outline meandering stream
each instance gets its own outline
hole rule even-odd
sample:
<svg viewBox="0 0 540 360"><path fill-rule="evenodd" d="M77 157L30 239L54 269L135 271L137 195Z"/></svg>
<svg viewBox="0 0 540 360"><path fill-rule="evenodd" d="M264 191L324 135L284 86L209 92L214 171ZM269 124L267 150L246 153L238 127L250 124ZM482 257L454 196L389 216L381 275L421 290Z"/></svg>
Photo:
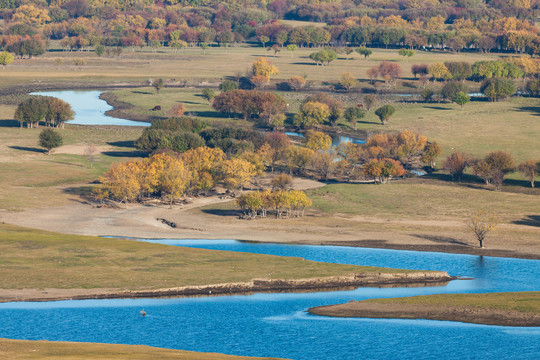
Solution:
<svg viewBox="0 0 540 360"><path fill-rule="evenodd" d="M540 261L531 260L437 253L325 246L258 244L228 240L146 240L171 245L304 257L311 260L400 268L445 270L451 275L473 277L475 280L456 280L443 287L399 288L361 288L352 291L270 294L191 298L92 300L31 303L0 303L0 315L2 319L1 337L24 339L37 339L136 344L209 352L216 352L250 356L270 356L294 359L476 359L483 358L506 359L536 359L540 351L540 328L517 328L422 320L360 319L326 318L307 314L305 310L310 307L370 298L420 295L437 293L515 291L539 290ZM143 307L148 315L143 318L136 315Z"/></svg>

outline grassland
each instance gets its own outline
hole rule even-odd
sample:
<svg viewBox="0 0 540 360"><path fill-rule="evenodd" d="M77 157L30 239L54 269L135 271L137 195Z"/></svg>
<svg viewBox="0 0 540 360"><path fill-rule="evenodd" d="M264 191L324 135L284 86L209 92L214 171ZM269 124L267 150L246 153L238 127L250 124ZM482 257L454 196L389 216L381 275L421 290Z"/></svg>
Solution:
<svg viewBox="0 0 540 360"><path fill-rule="evenodd" d="M4 339L0 339L0 357L6 359L27 360L36 359L61 360L88 359L127 359L132 360L143 359L208 360L242 360L271 359L269 358L261 358L234 356L211 353L201 353L186 351L160 348L138 345L124 345L89 343L57 342L41 341L31 341Z"/></svg>
<svg viewBox="0 0 540 360"><path fill-rule="evenodd" d="M155 289L196 285L205 285L236 282L250 282L253 278L286 279L311 278L365 272L397 272L391 269L311 262L302 259L176 247L120 239L69 235L54 233L0 224L0 265L3 275L0 281L0 289L37 289L46 288L69 289L86 289L99 288L136 290L141 289Z"/></svg>
<svg viewBox="0 0 540 360"><path fill-rule="evenodd" d="M99 58L92 52L70 52L54 51L33 59L16 60L2 72L3 77L0 87L16 86L36 84L43 86L50 84L57 86L76 82L85 84L143 82L156 78L173 79L190 82L208 79L219 79L239 73L244 74L254 60L259 56L269 57L280 70L280 74L277 79L287 79L295 75L308 74L308 81L336 81L343 72L350 72L358 78L367 79L366 71L383 60L399 62L402 66L404 78L412 78L409 64L441 62L452 60L473 62L482 60L497 59L499 55L489 54L453 54L434 52L419 52L406 63L396 50L373 49L373 53L367 60L355 53L349 56L342 55L329 66L315 66L314 62L307 57L316 50L308 48L300 48L292 54L284 49L275 57L263 47L241 46L225 48L211 48L204 53L199 47L188 48L176 53L167 48L160 49L155 53L150 48L127 50L118 58ZM81 66L73 65L73 59L84 59L87 65ZM63 59L62 65L56 65L56 59Z"/></svg>
<svg viewBox="0 0 540 360"><path fill-rule="evenodd" d="M398 318L409 319L414 318L457 321L483 324L515 326L540 326L540 292L519 292L513 293L461 294L448 294L419 296L404 298L372 299L344 304L320 307L309 309L311 313L328 316L349 317Z"/></svg>

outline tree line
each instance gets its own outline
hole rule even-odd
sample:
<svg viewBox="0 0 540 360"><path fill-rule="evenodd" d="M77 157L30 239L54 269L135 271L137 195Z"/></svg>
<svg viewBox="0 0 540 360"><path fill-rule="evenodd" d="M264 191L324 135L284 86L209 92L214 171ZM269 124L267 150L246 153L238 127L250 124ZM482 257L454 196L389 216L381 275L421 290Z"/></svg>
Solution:
<svg viewBox="0 0 540 360"><path fill-rule="evenodd" d="M240 207L244 213L244 218L249 219L254 219L258 217L264 218L273 213L276 218L291 217L300 217L304 215L305 209L312 205L312 201L303 191L295 190L266 190L262 191L257 191L242 193L235 201L236 205Z"/></svg>

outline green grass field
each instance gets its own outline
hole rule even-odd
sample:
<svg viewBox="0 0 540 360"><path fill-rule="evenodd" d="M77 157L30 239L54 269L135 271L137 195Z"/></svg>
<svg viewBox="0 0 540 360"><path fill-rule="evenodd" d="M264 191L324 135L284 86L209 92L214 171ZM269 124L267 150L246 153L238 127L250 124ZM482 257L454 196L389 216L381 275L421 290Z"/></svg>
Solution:
<svg viewBox="0 0 540 360"><path fill-rule="evenodd" d="M0 339L0 357L6 359L29 360L33 359L64 360L87 359L124 359L128 360L164 359L187 360L247 360L266 359L270 360L270 358L264 358L244 357L211 353L201 353L170 349L159 348L141 345L128 345L70 342L31 341L4 339Z"/></svg>
<svg viewBox="0 0 540 360"><path fill-rule="evenodd" d="M166 245L145 243L129 240L59 234L1 224L0 229L0 267L3 275L0 279L0 289L30 289L51 288L68 289L72 288L153 289L195 285L204 285L235 282L248 282L255 278L286 279L296 279L343 275L364 272L401 272L406 271L382 268L312 262L297 258L175 247Z"/></svg>

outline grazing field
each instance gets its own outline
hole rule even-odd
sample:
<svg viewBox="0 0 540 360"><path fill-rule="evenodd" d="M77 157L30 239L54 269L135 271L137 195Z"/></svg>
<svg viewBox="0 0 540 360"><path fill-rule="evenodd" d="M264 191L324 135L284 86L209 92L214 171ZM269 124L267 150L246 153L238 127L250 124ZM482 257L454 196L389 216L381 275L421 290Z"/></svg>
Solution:
<svg viewBox="0 0 540 360"><path fill-rule="evenodd" d="M145 243L121 239L68 235L47 232L3 224L0 227L0 266L3 275L0 281L0 289L92 289L99 288L131 290L164 288L237 282L248 282L255 278L276 279L295 279L342 275L365 272L404 272L400 270L313 262L298 258L293 258L176 247L166 245Z"/></svg>
<svg viewBox="0 0 540 360"><path fill-rule="evenodd" d="M492 60L500 57L495 54L460 53L453 54L434 51L419 52L406 62L397 50L373 49L373 53L367 60L356 53L349 55L343 54L328 66L316 66L308 55L318 50L314 48L300 48L292 53L284 48L274 57L272 53L261 47L239 46L237 47L212 47L205 52L199 47L187 48L176 53L167 48L159 49L155 54L151 48L125 50L119 58L97 57L94 52L70 52L54 51L33 59L18 59L3 70L1 87L34 84L59 86L76 82L87 84L98 83L121 83L133 81L143 82L157 78L181 80L189 82L207 79L220 79L239 73L243 76L257 57L268 57L280 69L280 75L275 78L285 80L295 75L308 75L308 80L319 82L337 81L342 72L350 72L358 78L367 79L366 71L384 60L397 62L402 66L404 78L413 78L410 68L410 64L452 61L464 61L473 62L483 60ZM74 66L74 59L84 59L87 65ZM57 66L57 59L62 59L62 64Z"/></svg>
<svg viewBox="0 0 540 360"><path fill-rule="evenodd" d="M132 360L143 359L208 360L247 360L266 359L270 360L272 358L262 358L246 357L209 353L200 353L187 351L168 349L139 345L122 345L112 344L61 342L16 340L6 339L0 339L0 357L7 359L27 360L36 359L63 360L86 359L127 359Z"/></svg>

